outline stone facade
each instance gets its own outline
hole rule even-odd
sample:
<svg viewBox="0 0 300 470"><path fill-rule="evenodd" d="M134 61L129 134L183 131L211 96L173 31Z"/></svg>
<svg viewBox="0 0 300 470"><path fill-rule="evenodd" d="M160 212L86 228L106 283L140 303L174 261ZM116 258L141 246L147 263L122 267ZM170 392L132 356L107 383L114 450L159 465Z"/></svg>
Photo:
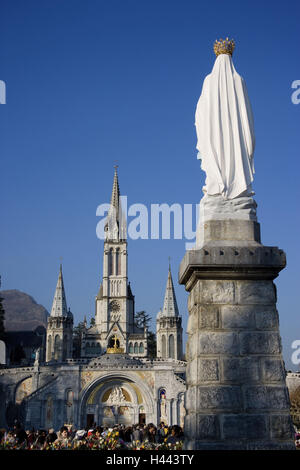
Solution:
<svg viewBox="0 0 300 470"><path fill-rule="evenodd" d="M167 425L178 424L183 426L185 411L184 403L186 363L182 360L182 328L170 271L168 275L168 283L172 282L172 298L170 299L168 284L165 295L168 305L167 312L175 322L172 332L174 336L173 350L167 350L162 359L159 351L155 359L148 359L148 329L135 324L134 300L127 274L127 241L123 239L120 225L112 223L111 217L120 212L118 179L115 171L111 203L114 210L109 214L104 245L103 264L103 278L95 303L95 324L90 328L85 328L82 337L81 358L72 358L72 340L73 316L67 307L61 266L48 323L46 361L43 361L43 351L37 352L34 367L1 367L0 372L0 427L12 426L15 419L20 420L26 428L52 428L58 429L64 424L71 424L76 428L90 426L94 423L101 425L148 423L152 422L156 424L163 420ZM171 312L171 305L176 306L176 311Z"/></svg>
<svg viewBox="0 0 300 470"><path fill-rule="evenodd" d="M183 417L181 407L182 396L185 390L185 384L181 377L185 372L185 362L172 360L166 361L142 359L137 359L122 355L107 355L91 360L84 359L69 360L61 364L44 364L33 367L4 369L0 370L0 395L1 401L0 426L12 426L14 419L19 419L26 427L45 428L53 427L57 429L63 424L71 424L78 429L94 423L105 425L112 425L116 423L131 424L139 422L153 422L158 424L162 418L161 403L161 390L165 391L166 413L164 417L168 424L180 424ZM108 392L115 387L122 387L126 400L114 403L113 415Z"/></svg>
<svg viewBox="0 0 300 470"><path fill-rule="evenodd" d="M204 235L205 245L198 249L187 252L181 264L179 278L189 292L188 307L189 312L187 348L186 352L187 364L186 379L187 383L186 402L187 415L185 423L186 449L290 449L294 448L289 396L285 380L285 374L276 306L276 289L273 280L285 265L285 253L275 247L263 247L257 234L257 223L249 221L235 221L231 224L221 221L209 225L209 236ZM250 234L247 242L234 244L234 240L242 233L241 240L246 232ZM216 236L212 236L212 226L215 231ZM236 231L238 225L242 230Z"/></svg>

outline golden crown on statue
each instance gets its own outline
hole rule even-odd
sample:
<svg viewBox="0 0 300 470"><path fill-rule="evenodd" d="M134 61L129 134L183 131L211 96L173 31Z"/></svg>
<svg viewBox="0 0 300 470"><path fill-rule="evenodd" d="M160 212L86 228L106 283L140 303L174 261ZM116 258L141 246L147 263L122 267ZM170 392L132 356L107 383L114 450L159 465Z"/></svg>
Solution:
<svg viewBox="0 0 300 470"><path fill-rule="evenodd" d="M221 54L225 54L232 55L235 48L235 43L233 39L229 40L228 36L224 41L221 37L220 39L215 41L214 46L214 51L216 55L217 56Z"/></svg>

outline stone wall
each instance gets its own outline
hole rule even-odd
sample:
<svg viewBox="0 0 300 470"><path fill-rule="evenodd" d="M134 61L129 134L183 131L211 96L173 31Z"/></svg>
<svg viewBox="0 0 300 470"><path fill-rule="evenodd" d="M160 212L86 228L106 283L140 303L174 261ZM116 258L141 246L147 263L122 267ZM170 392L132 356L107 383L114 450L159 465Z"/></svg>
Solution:
<svg viewBox="0 0 300 470"><path fill-rule="evenodd" d="M186 404L187 414L185 422L186 449L289 449L294 448L289 396L285 381L285 372L282 354L278 315L276 307L276 289L273 280L285 264L284 252L273 247L240 247L210 247L188 252L182 263L180 273L180 282L185 284L189 292L188 307L189 313L187 351L187 381Z"/></svg>

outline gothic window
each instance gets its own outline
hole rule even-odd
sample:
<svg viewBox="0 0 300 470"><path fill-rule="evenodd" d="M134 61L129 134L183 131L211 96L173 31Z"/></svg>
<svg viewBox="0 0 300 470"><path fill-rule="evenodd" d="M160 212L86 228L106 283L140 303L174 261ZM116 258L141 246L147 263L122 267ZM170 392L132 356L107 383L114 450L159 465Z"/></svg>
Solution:
<svg viewBox="0 0 300 470"><path fill-rule="evenodd" d="M135 343L134 346L134 353L137 354L138 354L138 343Z"/></svg>
<svg viewBox="0 0 300 470"><path fill-rule="evenodd" d="M121 263L120 248L117 248L116 252L116 256L115 260L116 264L116 271L115 269L116 275L120 275L121 273Z"/></svg>
<svg viewBox="0 0 300 470"><path fill-rule="evenodd" d="M140 343L139 350L140 355L142 353L144 353L144 347L143 343Z"/></svg>
<svg viewBox="0 0 300 470"><path fill-rule="evenodd" d="M162 358L166 358L166 339L165 335L162 335Z"/></svg>
<svg viewBox="0 0 300 470"><path fill-rule="evenodd" d="M113 273L113 250L112 247L109 251L108 256L108 275L112 275Z"/></svg>
<svg viewBox="0 0 300 470"><path fill-rule="evenodd" d="M54 347L54 359L57 360L60 358L60 352L61 344L61 340L59 335L57 335L55 336Z"/></svg>
<svg viewBox="0 0 300 470"><path fill-rule="evenodd" d="M171 335L169 337L169 357L171 358L175 358L174 343L174 337L175 336Z"/></svg>
<svg viewBox="0 0 300 470"><path fill-rule="evenodd" d="M132 343L129 343L129 353L133 353L134 352L133 345Z"/></svg>
<svg viewBox="0 0 300 470"><path fill-rule="evenodd" d="M52 339L51 335L49 335L48 339L48 343L47 347L48 345L47 354L47 360L49 361L51 360L52 348Z"/></svg>

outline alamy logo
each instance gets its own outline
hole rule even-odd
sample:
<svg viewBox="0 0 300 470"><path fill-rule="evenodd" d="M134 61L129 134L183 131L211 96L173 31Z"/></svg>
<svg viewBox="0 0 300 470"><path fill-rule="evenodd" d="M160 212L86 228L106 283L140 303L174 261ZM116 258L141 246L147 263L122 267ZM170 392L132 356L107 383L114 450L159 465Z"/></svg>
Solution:
<svg viewBox="0 0 300 470"><path fill-rule="evenodd" d="M291 346L293 350L294 348L295 350L292 355L291 360L294 365L296 365L300 364L300 340L294 340Z"/></svg>
<svg viewBox="0 0 300 470"><path fill-rule="evenodd" d="M96 231L97 237L103 241L106 237L106 226L111 238L118 237L118 233L122 233L122 238L129 238L133 240L142 239L146 240L165 239L189 240L186 243L186 249L191 249L194 245L193 241L196 237L196 229L198 224L199 208L199 204L185 204L173 203L171 206L166 203L156 204L151 204L149 208L145 205L140 203L131 204L128 208L127 201L127 196L120 196L119 200L118 213L113 205L106 203L100 204L96 211L96 215L102 218L97 224Z"/></svg>
<svg viewBox="0 0 300 470"><path fill-rule="evenodd" d="M300 80L296 80L292 82L291 88L296 89L292 94L291 96L291 100L293 104L299 104L300 102Z"/></svg>
<svg viewBox="0 0 300 470"><path fill-rule="evenodd" d="M2 80L0 80L0 104L6 104L6 85L4 81Z"/></svg>

